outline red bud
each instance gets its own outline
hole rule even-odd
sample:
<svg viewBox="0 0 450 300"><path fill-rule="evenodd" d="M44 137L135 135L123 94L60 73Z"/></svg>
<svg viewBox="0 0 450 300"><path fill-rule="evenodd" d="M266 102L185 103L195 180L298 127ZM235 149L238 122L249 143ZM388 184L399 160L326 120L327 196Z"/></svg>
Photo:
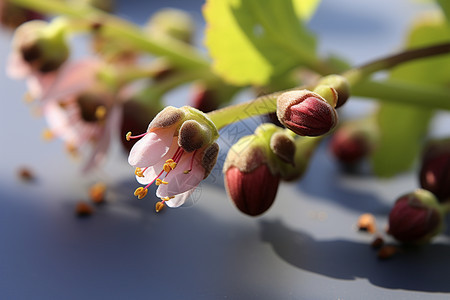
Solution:
<svg viewBox="0 0 450 300"><path fill-rule="evenodd" d="M403 196L398 199L390 213L389 218L389 233L397 239L397 240L408 243L417 243L426 242L441 231L443 226L443 213L434 195L427 191L421 189Z"/></svg>
<svg viewBox="0 0 450 300"><path fill-rule="evenodd" d="M248 173L241 172L238 168L233 166L228 169L225 174L225 183L229 196L240 211L248 215L253 216L261 215L268 210L274 201L277 192L278 186L280 180L278 176L272 175L267 165L262 164Z"/></svg>
<svg viewBox="0 0 450 300"><path fill-rule="evenodd" d="M334 108L319 95L315 93L305 90L300 91L294 91L286 92L280 95L277 100L277 115L281 123L297 134L303 136L318 136L328 133L337 123L337 114Z"/></svg>
<svg viewBox="0 0 450 300"><path fill-rule="evenodd" d="M450 201L450 140L441 140L443 141L436 142L430 145L427 149L422 160L422 164L419 177L421 187L433 193L438 198L440 202L445 202Z"/></svg>

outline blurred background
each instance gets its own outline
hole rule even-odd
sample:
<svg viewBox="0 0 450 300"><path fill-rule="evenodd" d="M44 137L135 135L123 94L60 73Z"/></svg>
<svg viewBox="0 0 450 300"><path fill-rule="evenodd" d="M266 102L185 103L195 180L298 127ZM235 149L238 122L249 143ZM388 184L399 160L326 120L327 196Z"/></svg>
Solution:
<svg viewBox="0 0 450 300"><path fill-rule="evenodd" d="M63 144L57 141L43 142L42 131L46 126L43 118L35 117L23 99L26 88L24 82L11 80L1 71L0 76L1 103L0 116L0 287L2 299L286 299L447 299L450 288L446 280L450 275L449 234L438 237L430 246L381 262L370 245L373 237L357 231L356 223L360 214L368 212L374 214L381 231L386 224L386 217L396 196L418 187L417 175L413 173L404 174L389 180L381 180L362 174L355 176L344 173L329 154L326 142L317 152L306 175L300 182L281 185L274 206L262 217L252 218L242 214L232 205L223 188L221 168L226 152L221 151L218 163L211 175L197 190L198 203L191 207L165 210L158 214L154 212L154 195L138 201L132 194L137 185L132 169L127 163L125 154L116 141L105 166L88 176L80 176L80 162L69 157L63 150ZM408 28L416 15L435 9L432 3L407 0L389 1L323 0L309 27L318 34L321 53L343 55L356 65L393 53L402 46ZM142 25L152 13L163 7L173 7L186 10L194 16L197 27L196 44L202 45L204 24L201 9L204 1L157 1L117 0L117 15ZM106 203L94 207L95 212L90 218L77 218L73 209L79 201L88 201L88 187L99 180L107 185ZM355 116L375 107L372 102L352 98L343 113L349 116ZM10 47L11 31L0 30L0 68L4 70ZM433 125L433 134L438 135L448 133L448 114L441 114ZM167 102L182 105L190 88L184 86L167 96ZM28 182L21 180L19 174L23 167L33 173L35 180ZM249 100L250 94L243 93L238 100Z"/></svg>

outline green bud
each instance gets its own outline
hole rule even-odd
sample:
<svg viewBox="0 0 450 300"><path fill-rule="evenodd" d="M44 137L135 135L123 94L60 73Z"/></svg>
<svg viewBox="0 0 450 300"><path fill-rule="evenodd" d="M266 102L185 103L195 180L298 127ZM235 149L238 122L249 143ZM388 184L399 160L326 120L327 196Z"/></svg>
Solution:
<svg viewBox="0 0 450 300"><path fill-rule="evenodd" d="M332 107L336 107L338 99L338 95L336 90L332 87L327 85L319 85L315 87L313 91L323 97Z"/></svg>
<svg viewBox="0 0 450 300"><path fill-rule="evenodd" d="M336 108L337 108L341 106L347 101L350 96L350 85L345 77L338 75L329 75L324 77L319 81L318 85L327 85L335 89L337 93L338 97L335 107Z"/></svg>

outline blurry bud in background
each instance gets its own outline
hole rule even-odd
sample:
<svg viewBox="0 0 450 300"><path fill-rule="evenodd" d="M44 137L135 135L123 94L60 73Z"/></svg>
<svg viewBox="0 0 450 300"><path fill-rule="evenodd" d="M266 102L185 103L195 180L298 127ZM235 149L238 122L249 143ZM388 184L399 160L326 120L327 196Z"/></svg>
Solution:
<svg viewBox="0 0 450 300"><path fill-rule="evenodd" d="M441 203L450 201L450 139L446 139L436 140L429 143L426 147L422 158L419 178L421 187L433 193Z"/></svg>
<svg viewBox="0 0 450 300"><path fill-rule="evenodd" d="M389 226L388 233L401 242L415 244L421 244L427 242L442 231L444 226L444 212L437 199L431 192L423 189L419 189L411 193L399 197L395 203L389 215Z"/></svg>
<svg viewBox="0 0 450 300"><path fill-rule="evenodd" d="M366 118L358 119L345 122L333 133L329 146L332 154L339 162L348 165L353 165L359 162L370 154L376 146L377 138L377 132L376 123L374 122L374 118L368 117Z"/></svg>
<svg viewBox="0 0 450 300"><path fill-rule="evenodd" d="M12 50L8 61L7 72L10 77L17 79L22 79L36 73L46 73L55 71L68 59L70 50L66 40L66 35L65 33L66 25L62 19L54 19L51 23L40 20L35 20L27 22L18 27L15 32L12 43Z"/></svg>

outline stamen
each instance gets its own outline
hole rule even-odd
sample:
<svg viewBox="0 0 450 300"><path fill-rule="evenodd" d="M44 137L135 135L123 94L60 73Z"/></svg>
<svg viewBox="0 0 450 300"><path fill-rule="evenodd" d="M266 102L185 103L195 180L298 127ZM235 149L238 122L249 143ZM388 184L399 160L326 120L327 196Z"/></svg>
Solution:
<svg viewBox="0 0 450 300"><path fill-rule="evenodd" d="M156 183L154 183L158 186L162 184L168 184L168 182L160 179L161 178L157 178L156 181Z"/></svg>
<svg viewBox="0 0 450 300"><path fill-rule="evenodd" d="M157 213L163 209L165 205L164 204L164 200L161 201L156 203L155 205L155 209Z"/></svg>
<svg viewBox="0 0 450 300"><path fill-rule="evenodd" d="M180 147L179 146L176 152L173 157L173 160L177 163L178 163L182 156L184 152L184 150Z"/></svg>
<svg viewBox="0 0 450 300"><path fill-rule="evenodd" d="M65 147L66 147L66 149L69 153L70 154L74 157L77 157L79 153L78 154L78 150L77 148L74 144L68 143L67 143Z"/></svg>
<svg viewBox="0 0 450 300"><path fill-rule="evenodd" d="M183 173L185 174L189 174L192 171L194 158L197 151L198 150L195 150L191 158L190 165L189 169L184 171Z"/></svg>
<svg viewBox="0 0 450 300"><path fill-rule="evenodd" d="M126 140L129 141L131 140L129 139L133 139L140 138L146 135L147 134L149 133L147 132L146 132L142 134L135 136L130 135L132 134L130 130L126 135Z"/></svg>
<svg viewBox="0 0 450 300"><path fill-rule="evenodd" d="M104 120L106 115L106 113L107 111L105 106L101 105L102 106L98 106L95 111L95 117L100 121Z"/></svg>
<svg viewBox="0 0 450 300"><path fill-rule="evenodd" d="M147 168L146 167L143 171L141 168L137 167L135 170L135 175L139 177L144 177L144 174L143 174Z"/></svg>
<svg viewBox="0 0 450 300"><path fill-rule="evenodd" d="M148 191L148 189L146 188L140 187L135 190L134 195L138 197L138 199L142 199L143 198L147 195Z"/></svg>
<svg viewBox="0 0 450 300"><path fill-rule="evenodd" d="M42 132L42 136L44 140L48 141L54 138L55 137L53 133L50 129L46 129Z"/></svg>
<svg viewBox="0 0 450 300"><path fill-rule="evenodd" d="M175 161L172 159L168 159L163 166L163 170L168 173L172 170L174 170L177 165L177 162L173 162Z"/></svg>
<svg viewBox="0 0 450 300"><path fill-rule="evenodd" d="M27 92L25 93L23 98L26 103L30 103L34 101L34 99L32 95L30 94L32 93Z"/></svg>

